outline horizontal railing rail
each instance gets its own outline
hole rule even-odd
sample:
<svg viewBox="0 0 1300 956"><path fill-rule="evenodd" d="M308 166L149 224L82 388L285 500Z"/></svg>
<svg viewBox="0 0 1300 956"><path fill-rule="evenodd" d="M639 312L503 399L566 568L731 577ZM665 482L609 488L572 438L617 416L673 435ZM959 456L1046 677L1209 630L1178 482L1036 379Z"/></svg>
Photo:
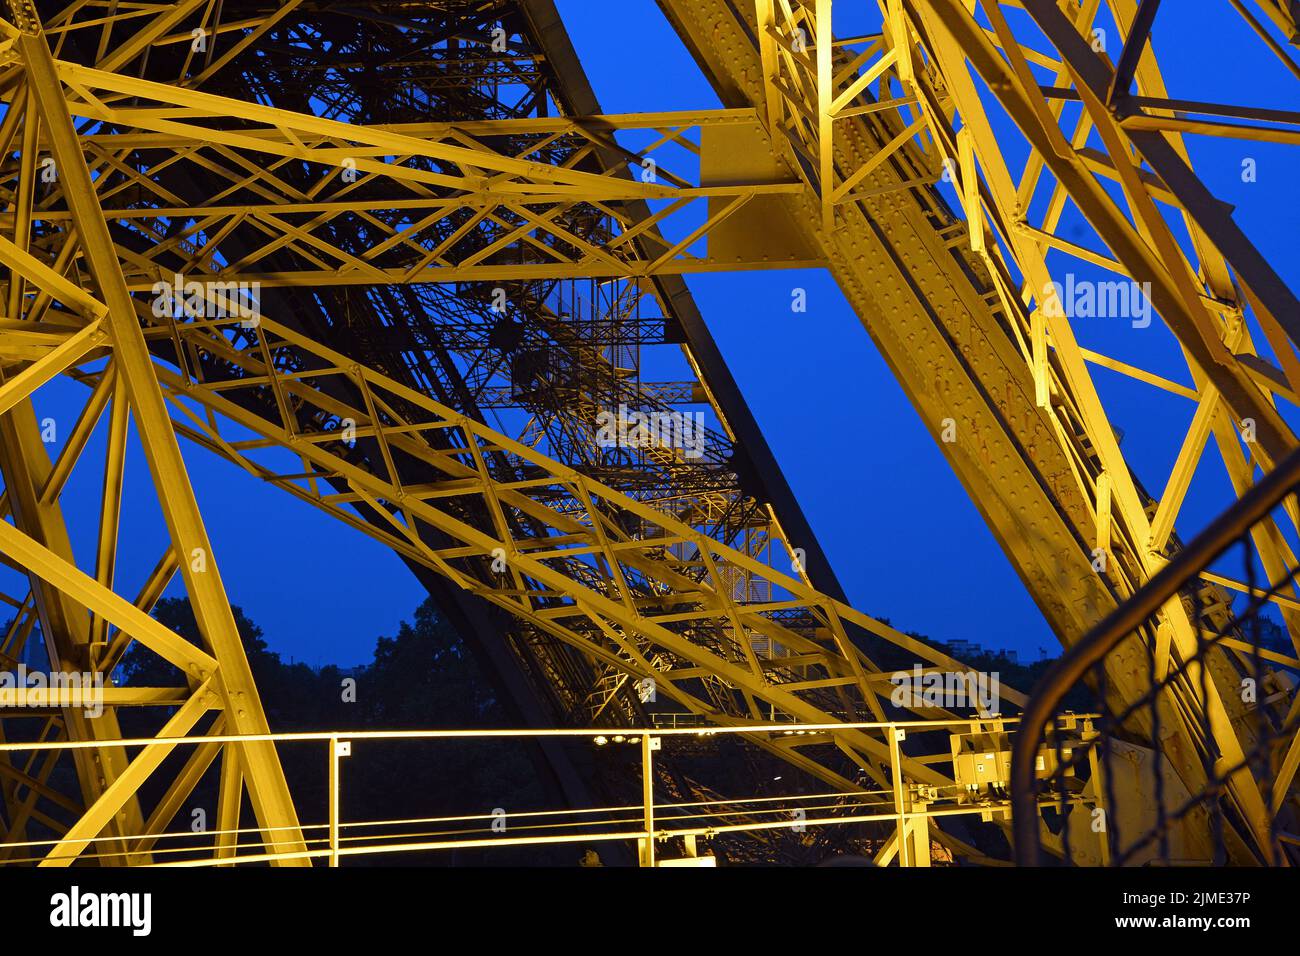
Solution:
<svg viewBox="0 0 1300 956"><path fill-rule="evenodd" d="M308 732L180 737L144 737L105 741L0 742L0 753L184 747L263 741L280 746L323 744L327 786L324 819L300 826L305 841L299 849L281 850L265 827L239 826L198 831L168 830L139 834L140 844L118 832L66 841L57 836L0 843L7 863L98 862L107 866L142 861L155 866L222 866L307 860L337 867L344 859L508 847L590 846L618 842L635 845L640 865L712 865L713 857L698 852L699 842L742 833L758 838L771 831L813 832L822 828L874 825L871 863L927 866L941 838L931 824L956 815L1006 821L1011 813L1003 782L986 791L957 781L946 787L921 784L895 772L883 787L864 784L857 789L666 800L655 795L656 757L661 748L709 738L747 739L823 735L829 745L850 732L877 735L890 744L900 767L901 745L923 734L1008 734L1019 718L983 717L921 721L671 727L661 726L639 729L515 729ZM357 779L344 770L348 759L370 745L449 741L524 741L540 737L586 741L593 747L636 746L637 758L625 760L629 773L640 773L641 801L599 807L413 815L385 819L343 820L341 810L347 782ZM936 738L926 765L934 766L949 758L947 739ZM675 858L663 859L658 846L680 847Z"/></svg>

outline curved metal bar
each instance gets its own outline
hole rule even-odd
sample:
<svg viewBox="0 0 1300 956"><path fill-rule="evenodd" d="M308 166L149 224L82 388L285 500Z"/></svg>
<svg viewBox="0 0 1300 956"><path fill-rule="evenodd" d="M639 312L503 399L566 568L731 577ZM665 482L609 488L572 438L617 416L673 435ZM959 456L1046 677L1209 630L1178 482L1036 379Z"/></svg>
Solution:
<svg viewBox="0 0 1300 956"><path fill-rule="evenodd" d="M1014 844L1018 865L1040 865L1040 822L1033 777L1036 755L1044 740L1046 724L1069 689L1123 640L1163 607L1192 577L1197 576L1300 485L1300 450L1295 451L1217 518L1131 598L1104 619L1051 666L1036 685L1015 740L1011 774Z"/></svg>

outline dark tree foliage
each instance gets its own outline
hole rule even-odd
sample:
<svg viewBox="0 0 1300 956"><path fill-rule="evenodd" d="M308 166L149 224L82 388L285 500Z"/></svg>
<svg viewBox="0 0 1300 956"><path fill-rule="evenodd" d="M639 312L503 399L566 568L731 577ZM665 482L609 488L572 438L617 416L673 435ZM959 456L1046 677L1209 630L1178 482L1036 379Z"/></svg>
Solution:
<svg viewBox="0 0 1300 956"><path fill-rule="evenodd" d="M428 599L393 637L378 637L371 664L354 670L286 662L268 646L261 629L238 607L231 608L273 732L471 729L506 725L490 686L470 652ZM536 775L533 758L526 745L506 739L379 741L354 740L351 756L342 762L342 820L350 822L488 814L500 807L508 814L550 806ZM327 808L327 750L324 741L281 743L277 748L303 824L324 822ZM582 848L539 852L508 849L427 853L416 857L359 857L355 862L420 863L437 865L576 862ZM184 683L182 672L141 646L134 644L122 660L117 681L134 686L177 686ZM163 599L155 608L154 617L181 636L198 645L199 632L192 609L185 599ZM414 839L436 839L436 833L479 827L491 835L490 821L460 821L451 823L417 822L394 828ZM217 774L214 766L171 827L186 827L194 807L215 813ZM143 736L154 734L168 713L124 714L124 733ZM254 819L246 802L241 825L249 827ZM180 754L167 765L179 769Z"/></svg>
<svg viewBox="0 0 1300 956"><path fill-rule="evenodd" d="M367 695L368 724L393 728L426 726L476 728L500 723L496 702L474 659L440 615L431 600L426 600L416 611L413 622L402 622L395 637L379 637L372 662L366 673L366 686L383 693Z"/></svg>

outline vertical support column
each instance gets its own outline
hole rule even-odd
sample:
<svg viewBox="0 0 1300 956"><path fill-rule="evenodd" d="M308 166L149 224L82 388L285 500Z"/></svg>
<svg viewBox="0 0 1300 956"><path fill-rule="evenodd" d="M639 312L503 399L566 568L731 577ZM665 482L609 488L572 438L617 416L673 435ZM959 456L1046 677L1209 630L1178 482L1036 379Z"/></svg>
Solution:
<svg viewBox="0 0 1300 956"><path fill-rule="evenodd" d="M984 220L979 178L974 145L974 138L969 127L964 126L957 132L958 164L961 181L961 200L966 215L971 252L981 255L985 254Z"/></svg>
<svg viewBox="0 0 1300 956"><path fill-rule="evenodd" d="M1111 485L1110 474L1103 470L1097 475L1096 484L1097 516L1096 541L1096 550L1102 554L1109 555L1111 547L1111 528L1112 522Z"/></svg>
<svg viewBox="0 0 1300 956"><path fill-rule="evenodd" d="M888 32L893 46L897 50L896 68L899 80L906 92L912 92L911 87L914 81L913 57L910 31L902 5L902 0L888 0L887 9Z"/></svg>
<svg viewBox="0 0 1300 956"><path fill-rule="evenodd" d="M816 0L816 26L815 49L817 68L817 97L819 168L818 175L822 214L822 229L829 240L834 227L834 121L832 111L834 101L833 58L834 49L831 0Z"/></svg>
<svg viewBox="0 0 1300 956"><path fill-rule="evenodd" d="M907 806L901 767L902 759L900 743L905 737L905 730L890 724L886 730L888 740L890 767L894 806L897 824L897 837L899 866L904 867L913 865L912 856L912 848L907 828Z"/></svg>
<svg viewBox="0 0 1300 956"><path fill-rule="evenodd" d="M926 812L928 801L920 797L914 791L907 794L905 802L908 814L907 834L910 844L909 853L913 866L927 868L931 866L929 826L929 818Z"/></svg>
<svg viewBox="0 0 1300 956"><path fill-rule="evenodd" d="M239 843L240 814L242 799L242 770L239 765L238 750L233 747L226 747L222 754L218 793L218 805L216 819L217 837L215 843L216 856L221 859L229 859L236 856Z"/></svg>
<svg viewBox="0 0 1300 956"><path fill-rule="evenodd" d="M640 863L642 867L652 867L656 866L655 855L654 828L654 782L652 751L659 749L660 738L645 733L641 739L641 756L643 783L643 826L646 836L641 848Z"/></svg>
<svg viewBox="0 0 1300 956"><path fill-rule="evenodd" d="M340 741L337 736L330 736L329 743L328 791L328 823L330 855L328 867L335 868L339 866L339 850L341 767L341 758L350 756L350 741Z"/></svg>
<svg viewBox="0 0 1300 956"><path fill-rule="evenodd" d="M768 128L773 138L782 134L783 116L782 95L776 81L779 77L780 68L778 47L775 35L777 28L777 18L773 0L755 0L759 46L766 93L765 99L767 112Z"/></svg>
<svg viewBox="0 0 1300 956"><path fill-rule="evenodd" d="M1104 775L1106 770L1098 759L1098 747L1092 744L1097 735L1090 732L1089 724L1085 726L1082 738L1082 745L1088 747L1090 774L1089 786L1092 790L1096 806L1102 809L1102 829L1098 831L1100 860L1103 867L1111 866L1109 839L1109 809L1105 804L1106 784ZM1159 752L1155 752L1152 757L1156 762L1156 773L1162 772L1159 762L1161 756Z"/></svg>

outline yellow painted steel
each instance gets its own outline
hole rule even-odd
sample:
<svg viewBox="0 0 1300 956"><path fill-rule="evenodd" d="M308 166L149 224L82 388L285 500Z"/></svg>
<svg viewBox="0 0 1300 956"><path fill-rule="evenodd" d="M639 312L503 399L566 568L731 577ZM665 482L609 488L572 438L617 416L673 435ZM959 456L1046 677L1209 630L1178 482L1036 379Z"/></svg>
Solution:
<svg viewBox="0 0 1300 956"><path fill-rule="evenodd" d="M1155 574L1177 547L1177 523L1206 452L1213 447L1236 495L1296 444L1276 401L1300 396L1297 301L1194 175L1184 135L1224 135L1293 144L1296 116L1172 100L1144 35L1122 78L1120 50L1101 57L1088 44L1096 22L1133 32L1137 0L1023 0L1026 17L1011 20L994 0L881 0L877 34L837 38L832 14L850 0L659 0L720 95L722 110L365 127L217 95L197 88L301 6L288 1L259 21L222 27L236 43L179 83L150 82L128 69L151 45L183 42L199 0L104 16L130 33L87 65L58 55L64 37L80 25L76 3L43 28L30 1L11 0L12 22L0 22L0 75L7 101L0 142L19 157L13 203L0 217L0 261L11 271L0 328L0 463L12 525L0 521L0 554L32 581L0 650L7 665L37 622L58 664L109 673L133 640L180 668L185 687L109 690L104 717L84 719L68 699L44 735L87 743L118 739L117 708L177 704L164 734L201 738L147 820L135 796L163 759L74 747L83 813L46 860L66 864L102 834L120 859L143 863L195 784L219 760L218 860L230 860L245 791L273 860L310 861L176 439L189 438L579 651L611 678L594 715L632 680L648 678L686 711L740 730L780 716L817 725L884 717L889 677L854 641L864 632L939 670L960 664L812 587L800 568L788 574L700 532L687 515L622 494L319 343L274 316L258 316L256 343L227 334L239 320L156 318L139 295L172 278L167 257L182 249L192 278L290 288L594 277L625 281L740 269L829 267L929 429L958 475L1060 639L1068 645ZM1088 350L1049 290L1080 264L1144 285L1188 365L1184 382L1142 367L1142 359ZM1161 707L1171 763L1190 792L1203 783L1201 724L1230 764L1254 743L1228 645ZM1093 379L1101 367L1196 405L1158 495L1137 480ZM131 601L113 591L128 417L140 436L170 541L144 591ZM57 501L97 422L107 413L110 435L93 569L77 567ZM630 130L659 134L653 146L623 158L642 163L698 135L699 176L660 167L646 180L613 163L602 173L548 163L532 155L560 139L593 156ZM940 787L953 782L888 739L850 730L836 737L843 755L875 782ZM49 461L30 402L33 391L63 375L90 386L86 407L58 461ZM1230 798L1261 843L1300 766L1299 737L1276 768L1271 806L1249 769L1229 779ZM17 767L1 746L0 774L13 837L52 798L50 762ZM899 830L886 855L921 865L940 839L921 792L893 793ZM860 788L817 750L829 738L749 733L759 746L846 792ZM1159 672L1197 652L1190 602L1172 601L1148 640ZM157 172L200 170L256 192L260 203L183 201ZM204 642L196 648L147 614L175 574L186 587ZM1288 542L1300 519L1292 504L1253 544L1271 579L1297 562ZM1265 23L1234 0L1232 6L1299 77L1269 26L1296 42L1288 4L1261 1ZM157 360L152 344L216 357L238 374L215 382ZM1133 655L1109 661L1110 691L1118 701L1141 696L1146 662ZM379 461L356 462L333 431L304 425L304 410L377 444ZM304 194L275 173L289 159L324 170L320 189ZM369 247L341 249L330 230L369 213ZM594 208L609 218L612 238L594 242L572 224L576 210ZM1248 584L1210 574L1197 600L1212 608ZM35 201L41 154L57 164L57 201ZM727 712L703 689L711 681L741 692L747 711ZM1300 601L1274 598L1300 657ZM326 185L340 167L357 170L373 192ZM302 469L291 473L258 460L264 448L289 451ZM1090 225L1087 242L1061 234L1071 207ZM1005 138L1014 126L1030 158L1014 172ZM491 466L497 455L528 465L529 477L504 477ZM456 242L482 226L496 238L468 254ZM315 267L285 272L269 265L285 249ZM654 861L653 798L646 796L645 859ZM486 145L508 136L535 144L519 156ZM508 250L545 249L550 261L512 263ZM765 599L737 599L736 580L761 583ZM373 213L408 212L412 227L396 230ZM385 265L392 249L418 252L415 266ZM130 188L101 189L108 168L126 174ZM58 229L58 242L31 245L35 225ZM490 528L463 520L463 504L482 507ZM951 213L935 183L949 183L963 215ZM770 542L792 550L769 507ZM175 236L157 230L164 217L192 223ZM109 124L116 132L77 133L81 119ZM406 482L398 462L417 462L425 478ZM270 387L276 411L243 398ZM784 649L780 662L757 653L757 642ZM339 862L336 816L327 858ZM124 167L126 149L151 161ZM225 422L258 436L231 438Z"/></svg>
<svg viewBox="0 0 1300 956"><path fill-rule="evenodd" d="M757 724L751 727L628 728L612 742L600 731L579 728L520 730L282 733L252 736L168 737L129 739L110 744L89 741L0 744L1 757L19 753L100 752L127 746L141 746L146 754L230 744L274 743L282 746L324 744L327 773L327 811L324 823L302 825L306 843L295 850L275 845L256 827L219 826L214 849L193 846L192 831L155 832L151 844L162 842L149 866L196 867L320 860L335 868L348 858L476 848L539 847L568 844L587 846L620 840L638 844L640 866L698 865L697 842L735 834L755 835L780 830L804 831L873 825L882 835L873 861L878 865L929 866L943 841L931 825L947 818L1007 816L1007 799L967 793L953 762L959 785L940 788L918 785L897 774L885 786L851 795L838 791L683 801L658 800L652 788L654 753L700 738L824 735L864 734L882 739L900 760L899 742L910 737L1004 734L1015 729L1016 719L807 724L795 723ZM345 783L340 761L352 755L353 745L447 741L534 740L544 738L584 741L594 747L633 745L639 752L635 773L642 783L639 803L578 809L533 810L508 813L512 825L498 832L493 825L500 813L352 821L339 818ZM86 856L111 863L122 860L108 838L84 838ZM30 859L41 854L51 841L11 840L0 845L17 858ZM1090 789L1072 799L1083 807L1097 805L1096 791ZM669 856L668 846L679 839L687 857ZM1086 729L1092 717L1081 714L1073 719ZM396 836L383 832L396 824L403 828ZM981 858L969 846L962 849L976 859ZM524 836L513 835L522 820Z"/></svg>
<svg viewBox="0 0 1300 956"><path fill-rule="evenodd" d="M1106 98L1110 62L1089 45L1093 23L1118 25L1121 41L1136 17L1135 2L1025 3L1029 16L1012 27L998 2L888 0L880 4L882 32L841 42L830 34L831 3L808 0L734 8L722 3L662 0L661 4L732 109L748 105L766 117L776 150L810 187L799 217L820 240L835 275L936 436L946 420L965 435L942 446L1062 640L1070 642L1164 565L1176 519L1206 440L1213 433L1237 494L1246 489L1254 466L1268 467L1296 443L1272 398L1294 369L1294 298L1199 186L1179 137L1151 139L1167 95L1151 48L1135 58L1137 115L1121 119ZM1044 290L1072 267L1058 258L1048 267L1049 248L1147 285L1155 309L1186 352L1198 410L1161 500L1137 485L1087 368L1093 361L1159 385L1139 364L1084 351ZM1205 773L1195 752L1207 719L1219 753L1239 756L1254 743L1228 656L1212 654L1207 693L1164 703L1163 727L1181 726L1185 744L1170 749L1180 775L1194 791ZM1163 672L1170 654L1196 654L1189 609L1174 601L1152 642ZM927 168L952 186L966 216L937 229L950 242L924 250L943 215L931 186L911 183L913 169ZM1268 819L1257 780L1238 773L1230 783L1233 799L1263 843ZM1056 235L1067 203L1080 210L1110 255L1101 255ZM1107 668L1116 702L1136 698L1146 663L1116 656ZM1019 182L1007 171L1007 129L991 126L995 109L1015 126L1029 147L1029 160ZM1293 558L1281 532L1257 540L1261 562L1276 579ZM1242 315L1249 306L1263 327L1284 369L1257 358ZM1179 211L1191 237L1190 248L1175 239L1156 202ZM980 301L953 302L943 284L976 286ZM1061 129L1063 104L1072 99L1085 105L1073 128ZM1047 193L1043 220L1028 220L1033 197ZM1123 186L1125 204L1106 191L1105 178ZM1243 456L1237 428L1247 426L1251 457ZM1135 155L1155 164L1159 176L1138 168ZM1225 599L1209 589L1201 600L1222 606ZM1292 608L1279 602L1296 640ZM1056 72L1056 86L1040 78L1044 68ZM820 56L800 47L815 36ZM1195 131L1224 133L1223 125L1207 124ZM837 51L830 69L824 64L828 45ZM1044 55L1041 30L1056 49Z"/></svg>

